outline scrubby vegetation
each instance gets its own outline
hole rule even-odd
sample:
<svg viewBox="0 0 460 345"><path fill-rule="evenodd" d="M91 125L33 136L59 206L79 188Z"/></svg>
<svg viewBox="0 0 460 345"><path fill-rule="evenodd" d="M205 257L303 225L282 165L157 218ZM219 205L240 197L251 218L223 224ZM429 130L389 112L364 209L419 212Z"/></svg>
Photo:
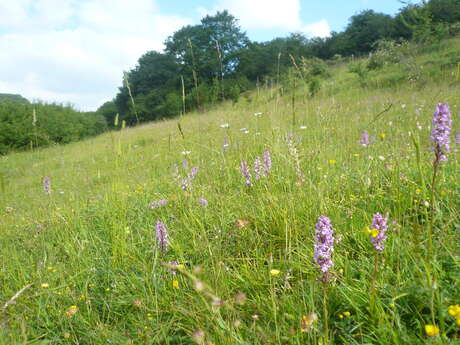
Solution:
<svg viewBox="0 0 460 345"><path fill-rule="evenodd" d="M294 59L296 64L288 74L281 74L279 83L263 83L235 100L176 118L109 133L77 143L0 157L0 227L2 231L0 273L0 343L11 344L252 344L458 344L460 337L459 179L460 157L460 77L458 67L459 38L425 45L382 43L372 57L353 61L352 67L340 58L333 67L317 60ZM432 117L438 103L449 103L451 115L450 152L444 152L448 161L440 161L442 147L431 141ZM141 102L138 107L138 117L143 115ZM317 238L315 231L325 232Z"/></svg>
<svg viewBox="0 0 460 345"><path fill-rule="evenodd" d="M57 104L52 104L36 103L32 104L20 96L14 95L18 97L4 97L0 98L0 155L16 150L32 149L53 144L63 144L80 140L87 137L103 133L107 128L106 119L101 115L89 112L80 112L75 110L70 106L65 106Z"/></svg>

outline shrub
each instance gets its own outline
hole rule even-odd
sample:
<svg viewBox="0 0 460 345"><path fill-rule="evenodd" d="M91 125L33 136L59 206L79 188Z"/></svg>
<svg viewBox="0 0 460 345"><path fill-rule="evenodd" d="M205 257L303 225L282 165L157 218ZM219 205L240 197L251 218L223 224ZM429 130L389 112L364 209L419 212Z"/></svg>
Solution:
<svg viewBox="0 0 460 345"><path fill-rule="evenodd" d="M54 104L37 103L33 104L5 101L7 102L0 102L0 154L5 154L13 150L22 150L34 147L45 146L54 143L67 143L102 133L107 129L107 123L103 116L93 112L89 113L80 112L69 106ZM33 115L35 110L35 120Z"/></svg>

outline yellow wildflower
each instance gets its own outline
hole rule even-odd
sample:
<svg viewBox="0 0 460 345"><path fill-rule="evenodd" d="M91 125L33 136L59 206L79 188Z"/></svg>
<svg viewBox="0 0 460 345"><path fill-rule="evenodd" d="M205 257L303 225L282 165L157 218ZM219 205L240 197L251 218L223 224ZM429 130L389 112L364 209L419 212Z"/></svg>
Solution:
<svg viewBox="0 0 460 345"><path fill-rule="evenodd" d="M384 140L386 136L386 134L384 133L380 133L379 135L380 139Z"/></svg>
<svg viewBox="0 0 460 345"><path fill-rule="evenodd" d="M173 288L179 288L179 281L175 279L172 281L172 284Z"/></svg>
<svg viewBox="0 0 460 345"><path fill-rule="evenodd" d="M457 317L456 320L456 325L459 326L460 326L460 317Z"/></svg>
<svg viewBox="0 0 460 345"><path fill-rule="evenodd" d="M428 324L426 326L425 324L425 329L426 335L431 336L435 336L439 335L439 327L435 326L437 325Z"/></svg>
<svg viewBox="0 0 460 345"><path fill-rule="evenodd" d="M370 233L373 238L377 237L378 233L379 235L379 230L377 229L372 229Z"/></svg>
<svg viewBox="0 0 460 345"><path fill-rule="evenodd" d="M454 317L460 317L460 305L458 304L454 305L450 305L448 308L448 314Z"/></svg>
<svg viewBox="0 0 460 345"><path fill-rule="evenodd" d="M335 159L331 159L330 161L329 159L329 164L335 164L337 161Z"/></svg>
<svg viewBox="0 0 460 345"><path fill-rule="evenodd" d="M49 286L49 284L47 283L42 283L41 286L43 288L48 288Z"/></svg>
<svg viewBox="0 0 460 345"><path fill-rule="evenodd" d="M280 270L275 269L271 269L273 270L270 270L270 274L273 276L277 276L281 273Z"/></svg>
<svg viewBox="0 0 460 345"><path fill-rule="evenodd" d="M350 317L351 315L351 313L347 311L346 311L342 314L346 317Z"/></svg>

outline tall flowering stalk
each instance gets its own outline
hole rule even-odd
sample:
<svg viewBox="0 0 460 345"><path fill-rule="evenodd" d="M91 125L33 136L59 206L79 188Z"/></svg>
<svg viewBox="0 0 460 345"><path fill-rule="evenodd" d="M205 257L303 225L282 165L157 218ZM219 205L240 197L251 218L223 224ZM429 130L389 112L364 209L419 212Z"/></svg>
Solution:
<svg viewBox="0 0 460 345"><path fill-rule="evenodd" d="M304 181L304 179L300 166L300 162L299 153L296 147L295 146L292 133L287 134L287 143L289 152L294 161L296 174L298 179L297 184L301 185Z"/></svg>
<svg viewBox="0 0 460 345"><path fill-rule="evenodd" d="M368 132L364 130L364 131L361 132L361 135L360 144L365 147L369 146L370 142L369 141L369 136Z"/></svg>
<svg viewBox="0 0 460 345"><path fill-rule="evenodd" d="M435 213L435 194L437 174L442 161L447 161L447 154L450 150L450 137L452 120L451 119L451 114L447 103L439 103L436 107L432 120L432 130L431 132L432 148L434 152L433 168L433 172L431 184L430 213L430 219L428 231L428 259L430 263L433 258L433 228ZM434 285L435 277L428 270L429 283L432 289L431 298L431 316L434 325L435 317L434 299L435 295ZM440 299L440 295L438 294L438 298Z"/></svg>
<svg viewBox="0 0 460 345"><path fill-rule="evenodd" d="M256 157L255 162L254 160L254 165L255 179L258 180L260 179L262 171L262 166L260 157Z"/></svg>
<svg viewBox="0 0 460 345"><path fill-rule="evenodd" d="M240 165L240 170L242 174L245 179L245 182L248 187L251 187L252 185L251 178L251 174L249 168L249 167L246 161L242 161Z"/></svg>
<svg viewBox="0 0 460 345"><path fill-rule="evenodd" d="M188 175L188 176L183 179L182 178L181 186L182 190L186 191L190 189L191 185L191 183L194 179L199 169L199 167L193 167Z"/></svg>
<svg viewBox="0 0 460 345"><path fill-rule="evenodd" d="M157 221L156 226L156 237L158 246L160 250L160 251L164 252L166 251L169 244L168 235L167 229L164 223L160 221Z"/></svg>
<svg viewBox="0 0 460 345"><path fill-rule="evenodd" d="M431 139L433 143L432 147L435 155L433 162L433 171L431 187L431 193L430 204L431 210L430 223L428 237L428 246L429 254L431 257L432 249L432 239L434 215L434 210L436 181L438 169L442 161L447 161L447 154L450 150L450 140L449 136L451 131L451 126L452 122L449 107L447 103L439 103L436 107L432 120L432 124Z"/></svg>
<svg viewBox="0 0 460 345"><path fill-rule="evenodd" d="M168 201L167 199L161 199L163 200L155 201L149 204L148 208L151 209L153 209L166 205Z"/></svg>
<svg viewBox="0 0 460 345"><path fill-rule="evenodd" d="M269 151L267 150L263 152L264 168L264 174L267 178L270 173L271 168L272 164L271 156Z"/></svg>
<svg viewBox="0 0 460 345"><path fill-rule="evenodd" d="M433 143L433 149L435 156L434 164L438 164L442 161L447 161L447 157L446 155L450 150L450 141L449 137L451 130L451 114L447 103L439 103L433 115L432 124L431 139Z"/></svg>
<svg viewBox="0 0 460 345"><path fill-rule="evenodd" d="M322 274L321 281L326 282L328 281L328 273L329 269L333 266L332 255L334 248L334 229L333 229L329 218L325 216L320 216L316 224L314 250L314 260L317 264Z"/></svg>
<svg viewBox="0 0 460 345"><path fill-rule="evenodd" d="M51 179L48 177L43 177L42 181L44 193L48 195L52 194L51 193Z"/></svg>
<svg viewBox="0 0 460 345"><path fill-rule="evenodd" d="M384 217L379 213L373 215L372 228L370 231L370 240L372 244L378 252L382 252L384 249L384 242L387 238L385 234L387 230L387 224L388 218Z"/></svg>
<svg viewBox="0 0 460 345"><path fill-rule="evenodd" d="M321 280L323 283L323 304L324 326L324 343L329 344L328 318L327 297L327 283L329 279L328 273L330 268L333 266L332 255L334 248L334 230L328 217L324 216L320 216L316 224L314 248L314 260L317 264L322 274Z"/></svg>
<svg viewBox="0 0 460 345"><path fill-rule="evenodd" d="M387 238L385 234L388 228L387 224L388 222L388 217L383 217L380 213L376 213L373 217L371 228L369 231L370 241L376 250L374 258L374 269L372 277L371 290L371 298L370 302L371 310L373 311L375 306L376 292L375 288L378 271L378 264L379 260L378 253L383 252L384 248L384 243Z"/></svg>

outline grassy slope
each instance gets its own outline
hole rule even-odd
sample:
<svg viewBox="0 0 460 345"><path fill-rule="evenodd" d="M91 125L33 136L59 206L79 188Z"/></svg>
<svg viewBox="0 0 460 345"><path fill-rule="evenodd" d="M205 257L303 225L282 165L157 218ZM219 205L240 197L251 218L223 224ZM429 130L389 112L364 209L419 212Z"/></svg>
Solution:
<svg viewBox="0 0 460 345"><path fill-rule="evenodd" d="M437 102L448 102L452 109L455 131L459 131L459 83L453 81L451 66L421 90L405 83L394 89L362 89L344 67L337 68L316 99L308 99L300 89L297 93L295 126L292 119L291 96L277 97L273 90L265 90L233 106L228 103L204 114L191 114L179 120L184 136L179 135L178 119L146 125L72 144L0 158L0 227L1 231L0 298L2 305L24 285L33 284L4 312L0 311L0 344L190 344L192 332L202 329L213 344L317 344L324 324L321 283L317 282L318 272L312 260L314 226L318 215L330 216L339 239L334 254L333 278L328 289L329 326L333 344L394 344L459 343L454 319L447 314L447 305L460 303L459 236L459 152L452 152L440 175L434 242L436 259L428 258L426 218L432 155L429 142L431 115ZM370 292L375 253L364 230L376 212L388 213L392 223L376 282L376 298ZM246 188L238 167L241 160L252 162L268 148L274 161L271 175L254 183L253 188ZM187 158L189 167L200 166L190 192L183 192L172 174L176 163L183 175L182 159ZM155 221L165 221L172 244L166 254L155 250ZM427 340L422 327L433 319L447 337ZM309 333L300 332L300 317L314 311L320 317ZM289 132L299 155L304 182L296 175L295 160L285 140ZM439 59L460 50L458 39L446 42L436 54ZM163 264L174 260L185 265L184 273L174 276ZM376 141L367 148L358 144L361 130L367 130ZM53 193L49 196L42 194L41 177L51 176ZM402 67L392 65L386 70L374 73L373 78L382 80ZM168 205L149 211L148 203L167 198ZM420 166L417 161L409 132L420 144ZM233 302L238 291L248 296L244 306ZM72 317L65 314L73 304L80 309ZM372 123L373 118L391 103L391 109ZM431 289L426 277L435 277L437 289ZM210 201L206 208L197 201L200 196ZM204 290L194 288L196 279L205 284ZM229 150L222 149L224 137L229 137ZM250 221L244 228L236 225L238 219ZM212 297L226 301L222 307L212 302ZM434 59L431 51L418 61ZM278 276L269 275L272 268L282 271ZM179 288L172 288L173 279L179 280ZM229 129L219 127L224 123L229 123ZM182 151L192 151L185 158ZM342 317L347 310L351 317Z"/></svg>

